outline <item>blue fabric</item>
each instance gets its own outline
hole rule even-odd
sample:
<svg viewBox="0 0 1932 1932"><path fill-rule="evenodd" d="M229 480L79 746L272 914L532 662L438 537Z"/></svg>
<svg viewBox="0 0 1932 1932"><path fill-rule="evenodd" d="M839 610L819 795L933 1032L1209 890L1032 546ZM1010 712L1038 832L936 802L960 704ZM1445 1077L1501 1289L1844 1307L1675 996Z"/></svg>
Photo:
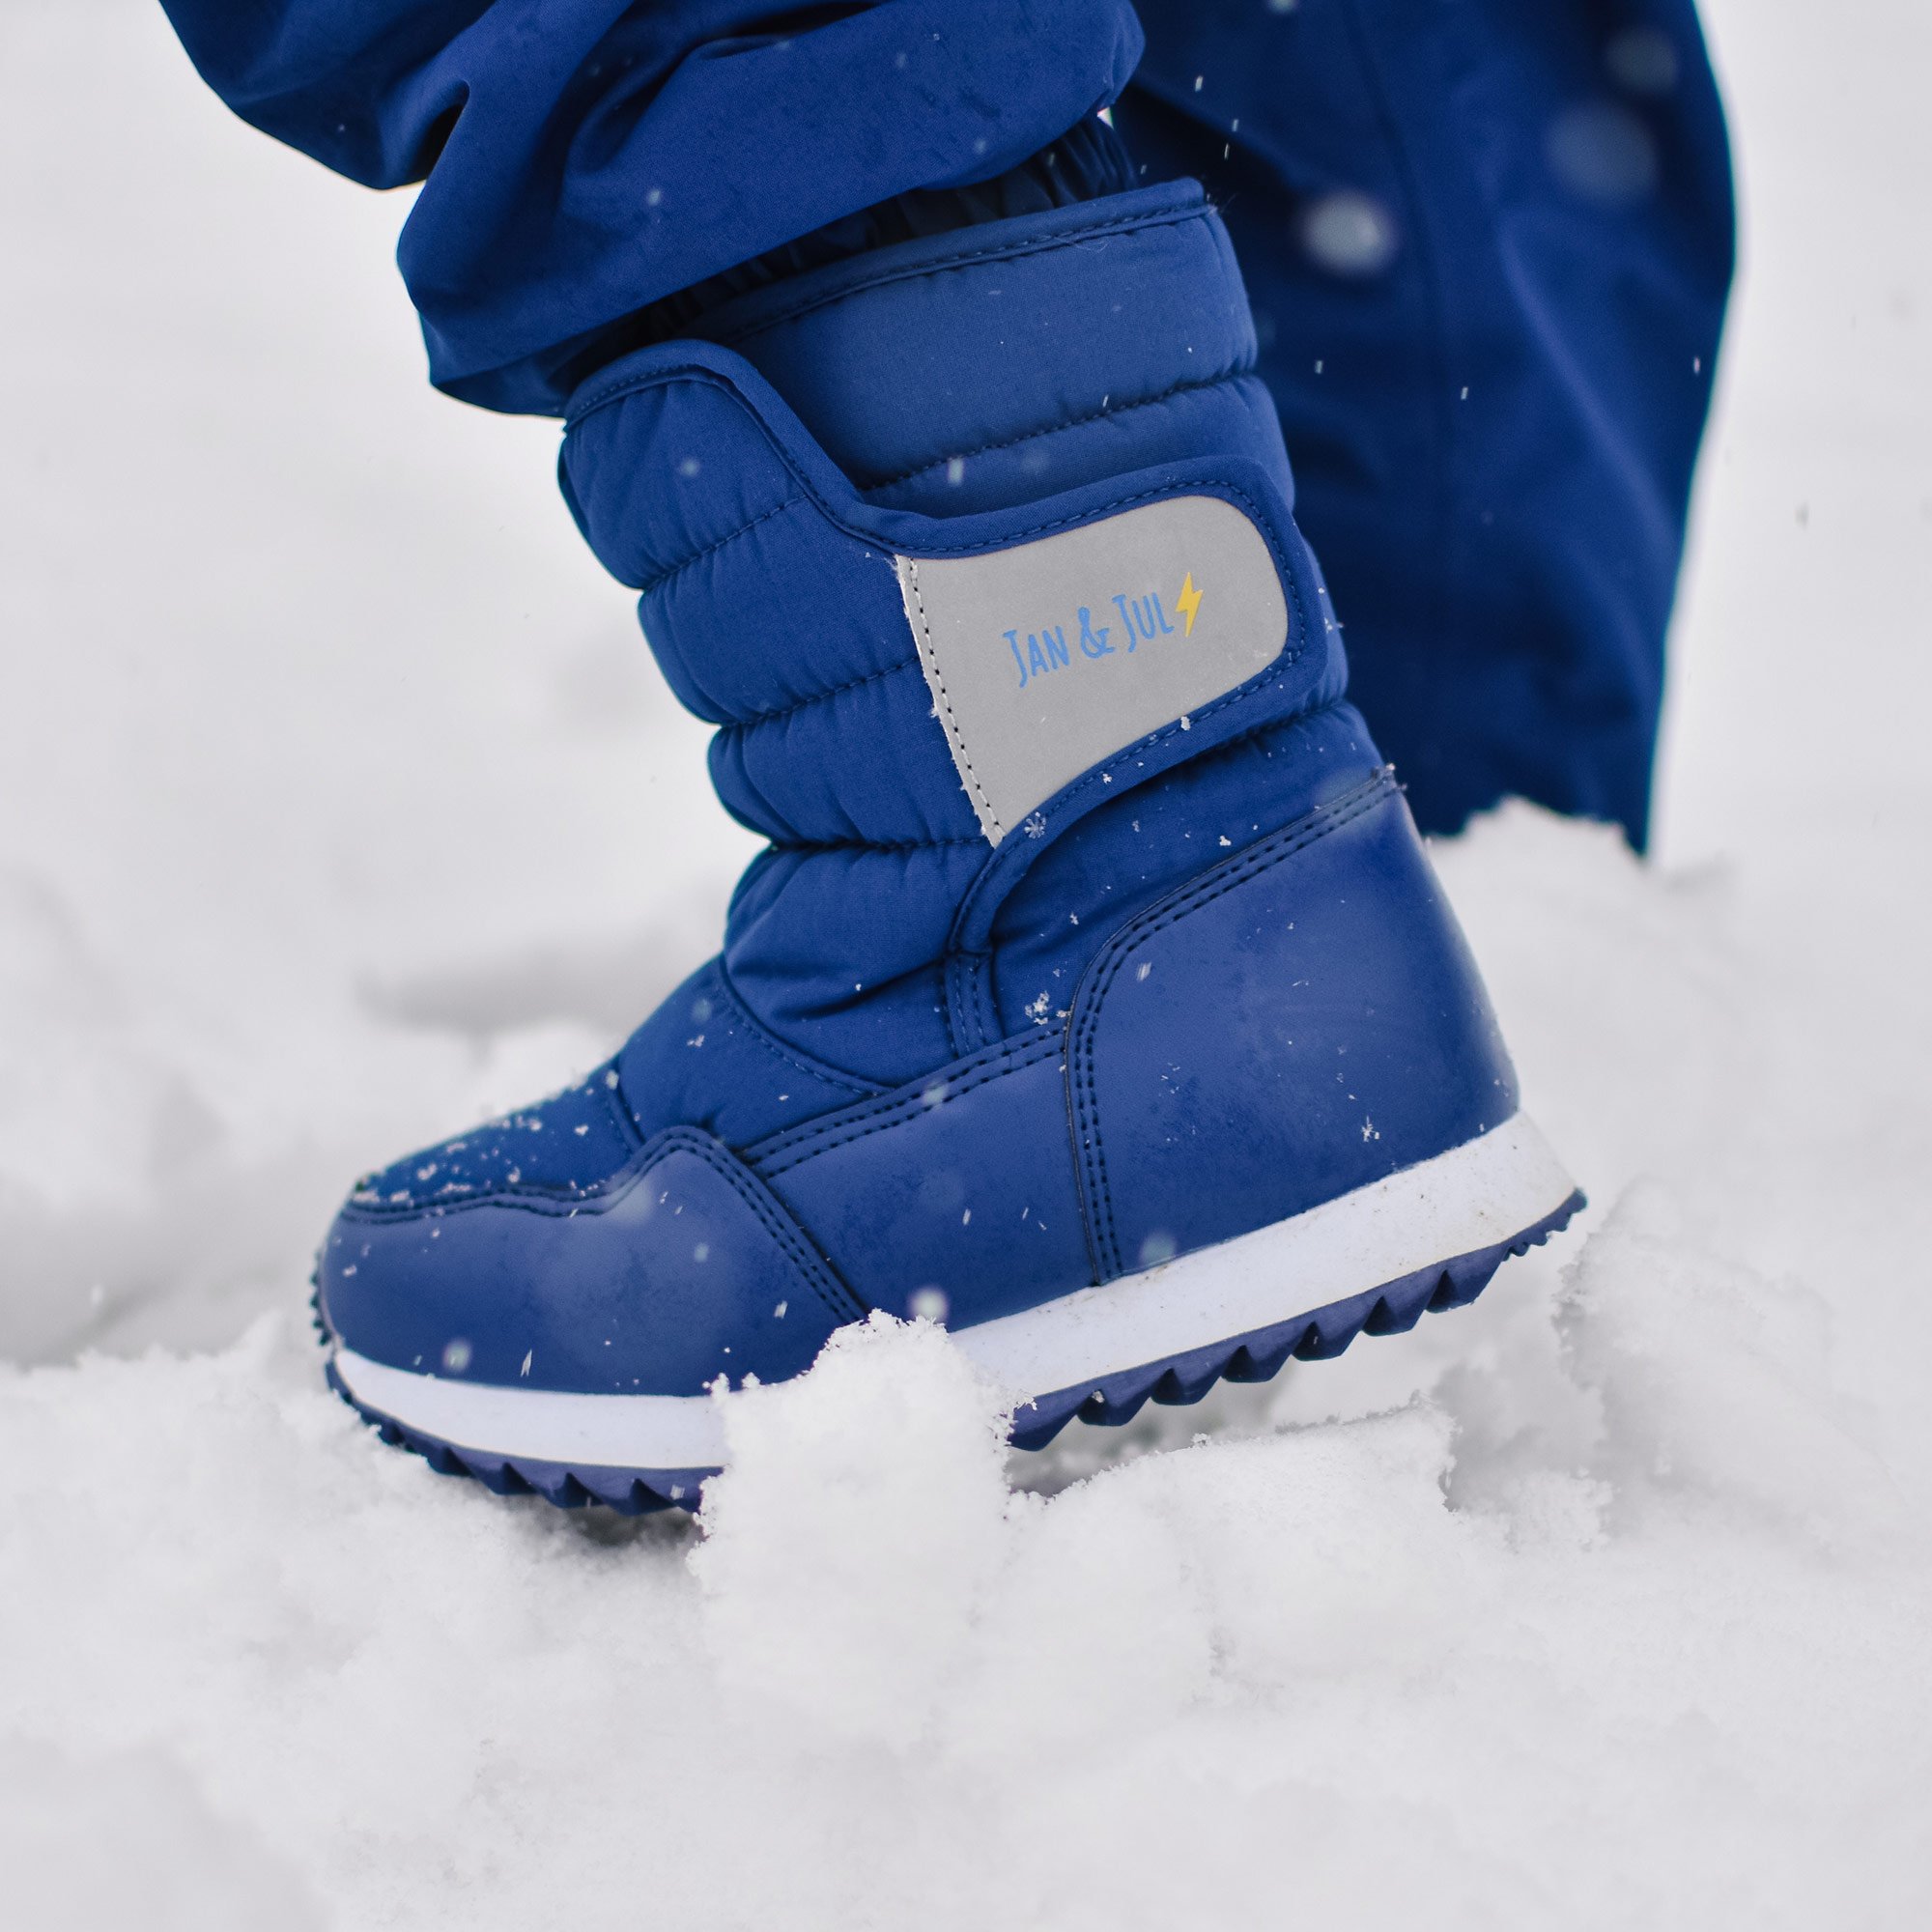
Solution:
<svg viewBox="0 0 1932 1932"><path fill-rule="evenodd" d="M1403 770L1420 822L1440 831L1509 793L1616 821L1643 842L1671 601L1732 263L1732 207L1722 115L1690 0L1142 0L1142 32L1124 0L889 0L800 10L750 0L162 0L202 72L250 121L360 182L426 182L400 249L439 384L489 407L554 413L595 369L647 341L698 331L730 341L770 376L838 460L871 447L859 480L929 511L932 478L882 433L890 408L916 444L955 363L988 353L965 318L861 365L803 329L717 313L721 296L749 287L781 310L792 270L909 239L1072 205L1138 180L1195 175L1224 201L1261 323L1257 373L1278 408L1300 481L1300 514L1350 627L1358 697ZM958 508L997 508L1034 450L1018 440L974 469ZM1177 304L1189 269L1178 261L1136 298ZM1092 384L1069 377L1062 426L1093 418ZM1113 99L1138 176L1089 114ZM1257 398L1218 391L1230 418Z"/></svg>
<svg viewBox="0 0 1932 1932"><path fill-rule="evenodd" d="M748 1160L872 1304L905 1314L921 1288L940 1289L955 1327L997 1318L1143 1264L1148 1236L1160 1233L1181 1253L1248 1232L1441 1151L1513 1113L1516 1084L1487 1002L1387 773L1365 763L1366 732L1344 705L1312 715L1283 741L1271 788L1245 775L1249 797L1318 799L1269 838L1200 839L1189 884L1124 923L1080 977L1041 976L1056 998L1021 1034L895 1090L775 1134L747 1150ZM1126 795L1121 813L1175 804L1172 783ZM1098 841L1074 838L1057 849L1091 856Z"/></svg>
<svg viewBox="0 0 1932 1932"><path fill-rule="evenodd" d="M753 1165L776 1195L833 1255L855 1292L894 1315L914 1315L920 1291L937 1289L945 1297L950 1324L963 1326L1024 1309L1087 1284L1088 1259L1077 1176L1070 1156L1062 1027L985 1049L870 1102L854 1105L752 1151Z"/></svg>
<svg viewBox="0 0 1932 1932"><path fill-rule="evenodd" d="M440 7L356 0L171 1L195 59L252 120L365 181L428 180L402 248L440 384L494 407L566 412L562 483L598 557L638 591L645 632L679 697L719 725L711 766L725 806L771 841L735 895L722 951L582 1086L371 1178L330 1230L319 1275L322 1314L338 1342L405 1372L552 1392L694 1395L716 1375L795 1375L837 1323L939 1285L962 1322L1031 1307L1165 1255L1226 1239L1439 1151L1508 1113L1514 1084L1466 957L1362 718L1349 705L1329 592L1293 519L1294 488L1227 228L1188 180L1123 191L1122 149L1089 118L1126 82L1139 32L1119 0L892 0L782 14L755 5L515 0ZM1237 506L1268 545L1289 620L1274 663L1076 776L996 849L979 834L922 675L891 560L1002 550L1164 497L1204 493ZM1500 596L1439 645L1509 654L1516 605ZM1148 139L1212 145L1205 79ZM1255 46L1255 9L1204 11L1232 57Z"/></svg>
<svg viewBox="0 0 1932 1932"><path fill-rule="evenodd" d="M804 9L758 0L162 0L196 67L243 118L351 178L376 187L426 182L401 238L400 266L423 320L434 382L453 394L497 409L552 413L598 357L598 337L612 323L704 279L903 192L985 183L1019 165L1117 96L1138 58L1142 39L1128 0L875 0Z"/></svg>
<svg viewBox="0 0 1932 1932"><path fill-rule="evenodd" d="M1095 1281L1292 1217L1473 1139L1516 1114L1517 1083L1483 985L1391 779L1380 773L1224 863L1121 931L1084 980L1070 1018L1065 1074ZM1211 1185L1204 1185L1202 1151L1211 1147Z"/></svg>
<svg viewBox="0 0 1932 1932"><path fill-rule="evenodd" d="M833 1328L864 1312L753 1173L707 1134L682 1127L653 1138L617 1170L579 1188L569 1201L505 1186L423 1209L391 1208L352 1199L330 1231L318 1264L318 1305L331 1331L358 1353L397 1368L510 1387L582 1393L697 1395L715 1377L781 1378L807 1368Z"/></svg>
<svg viewBox="0 0 1932 1932"><path fill-rule="evenodd" d="M360 1179L352 1200L360 1208L414 1211L502 1192L571 1201L604 1181L633 1155L641 1137L621 1096L617 1065L611 1061L561 1093L459 1135Z"/></svg>
<svg viewBox="0 0 1932 1932"><path fill-rule="evenodd" d="M848 1075L892 1085L1027 1026L1026 1008L1072 980L1112 929L1201 867L1208 824L1251 836L1306 808L1321 756L1270 770L1272 737L1341 696L1342 659L1312 559L1293 526L1289 466L1258 383L1241 286L1218 217L1185 183L977 229L970 259L930 242L908 244L795 282L782 322L761 304L736 327L809 410L838 424L843 468L739 350L689 342L636 353L592 381L572 403L562 459L565 491L594 550L616 576L639 588L643 628L679 696L720 725L711 766L726 807L773 842L735 895L721 971L756 1024ZM1269 670L1088 773L1041 808L1042 833L988 851L952 766L903 613L892 554L930 556L1008 547L1159 495L1206 492L1236 501L1273 544L1291 612L1289 646ZM841 406L848 372L931 358L936 344L1005 330L1005 353L959 356L909 428L901 409ZM1076 406L1109 369L1128 400L1117 414ZM1357 774L1375 757L1356 720L1341 730ZM889 478L871 493L854 487L852 472Z"/></svg>
<svg viewBox="0 0 1932 1932"><path fill-rule="evenodd" d="M1007 506L1168 457L1188 458L1208 447L1275 453L1281 441L1264 386L1254 375L1257 346L1246 292L1222 221L1209 218L1198 185L1181 182L926 239L847 260L710 312L701 334L746 357L786 401L829 456L871 501L944 517ZM1218 398L1226 419L1208 433L1203 409Z"/></svg>
<svg viewBox="0 0 1932 1932"><path fill-rule="evenodd" d="M469 1378L519 1387L532 1348L563 1389L692 1393L713 1373L793 1374L822 1332L770 1314L814 1253L854 1299L903 1311L918 1289L941 1284L960 1321L983 1320L1084 1285L1093 1253L1068 1128L1065 1047L1078 983L1111 935L1232 852L1372 780L1379 761L1360 718L1341 702L1341 647L1312 558L1293 526L1287 458L1252 373L1253 338L1226 234L1194 186L1182 184L980 227L969 252L920 241L799 279L779 315L763 298L728 320L842 440L842 468L746 354L712 342L672 342L623 357L573 398L561 461L566 495L599 558L639 589L646 634L679 695L721 725L713 764L727 805L774 841L733 901L724 952L644 1023L614 1063L623 1116L604 1131L605 1072L542 1108L390 1170L351 1201L327 1245L322 1302L337 1338L396 1367L434 1372L437 1349L462 1339ZM1044 801L1036 832L989 848L962 794L901 608L892 555L954 556L1009 547L1170 495L1218 494L1253 519L1279 570L1289 632L1279 657L1241 685L1133 742ZM842 371L900 355L953 367L910 432L899 410L838 406ZM679 1149L680 1225L671 1228L639 1176L662 1148ZM1125 401L1118 415L1074 407L1101 365L1116 372ZM1205 1185L1199 1225L1249 1205ZM943 359L943 344L978 333L985 354ZM1252 1052L1238 1026L1223 1032L1221 1059ZM526 1172L526 1145L566 1153ZM771 1193L747 1190L735 1149ZM694 1232L724 1273L685 1246Z"/></svg>
<svg viewBox="0 0 1932 1932"><path fill-rule="evenodd" d="M1690 0L1308 0L1285 10L1242 0L1142 0L1149 50L1116 119L1148 177L1197 174L1223 205L1256 308L1261 360L1297 473L1297 517L1321 558L1348 629L1353 695L1403 775L1424 829L1444 831L1508 793L1619 823L1641 845L1690 482L1710 396L1733 255L1732 198L1722 114Z"/></svg>
<svg viewBox="0 0 1932 1932"><path fill-rule="evenodd" d="M631 1145L621 1161L584 1136L568 1192L503 1172L461 1191L366 1188L352 1199L326 1240L317 1281L329 1330L358 1353L394 1367L518 1388L694 1396L716 1377L778 1378L805 1369L831 1328L872 1306L917 1314L936 1289L953 1327L971 1326L1286 1219L1472 1139L1516 1112L1516 1082L1478 979L1389 775L1378 771L1212 865L1122 927L1052 1022L886 1092L850 1098L731 1152L708 1133L674 1124ZM559 1125L610 1089L603 1077L469 1141L519 1143L535 1117ZM713 1003L714 990L666 1003L679 1018L743 1031ZM744 1074L730 1056L691 1066ZM641 1091L627 1048L624 1093ZM801 1068L776 1055L787 1085Z"/></svg>

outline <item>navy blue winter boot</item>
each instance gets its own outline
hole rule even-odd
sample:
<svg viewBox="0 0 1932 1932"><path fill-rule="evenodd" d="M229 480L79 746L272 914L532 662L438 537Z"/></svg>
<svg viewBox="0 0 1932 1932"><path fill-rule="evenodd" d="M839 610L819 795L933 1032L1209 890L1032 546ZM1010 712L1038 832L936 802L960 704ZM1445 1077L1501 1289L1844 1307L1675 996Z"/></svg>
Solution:
<svg viewBox="0 0 1932 1932"><path fill-rule="evenodd" d="M726 808L771 840L736 891L724 948L578 1088L369 1177L327 1236L318 1294L337 1387L390 1436L497 1487L636 1509L694 1502L723 1452L714 1383L800 1374L834 1329L873 1310L942 1315L962 1347L1021 1398L1014 1439L1037 1445L1072 1418L1122 1422L1148 1398L1180 1402L1473 1297L1505 1256L1565 1222L1580 1197L1519 1104L1488 1002L1395 782L1344 695L1344 656L1317 568L1293 521L1291 477L1225 230L1192 184L1178 184L902 244L769 288L707 318L707 339L651 347L605 369L573 399L562 458L563 487L597 555L640 595L643 629L681 700L718 725L711 769Z"/></svg>

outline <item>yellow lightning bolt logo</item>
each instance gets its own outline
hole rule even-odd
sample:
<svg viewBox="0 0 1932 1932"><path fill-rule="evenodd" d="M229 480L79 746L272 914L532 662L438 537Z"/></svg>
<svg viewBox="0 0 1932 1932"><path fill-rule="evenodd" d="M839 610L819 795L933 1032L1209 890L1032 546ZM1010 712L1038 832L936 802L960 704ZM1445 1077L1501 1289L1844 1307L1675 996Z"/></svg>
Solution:
<svg viewBox="0 0 1932 1932"><path fill-rule="evenodd" d="M1201 593L1194 587L1191 572L1185 576L1183 585L1176 601L1177 609L1186 621L1183 636L1190 636L1201 601Z"/></svg>

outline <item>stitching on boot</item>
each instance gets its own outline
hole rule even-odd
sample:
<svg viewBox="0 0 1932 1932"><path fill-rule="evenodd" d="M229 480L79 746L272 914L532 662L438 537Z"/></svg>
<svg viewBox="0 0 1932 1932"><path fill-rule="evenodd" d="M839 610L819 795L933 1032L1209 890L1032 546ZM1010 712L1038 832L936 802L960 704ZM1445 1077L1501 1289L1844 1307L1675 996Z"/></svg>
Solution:
<svg viewBox="0 0 1932 1932"><path fill-rule="evenodd" d="M919 617L915 638L922 665L943 710L942 724L956 762L977 801L981 821L992 828L994 838L1003 837L1006 830L975 770L948 695L919 586L917 558L903 558L904 577Z"/></svg>
<svg viewBox="0 0 1932 1932"><path fill-rule="evenodd" d="M744 536L762 523L807 501L803 497L794 495L759 513L744 524L639 583L637 587L639 595L651 594L689 568Z"/></svg>
<svg viewBox="0 0 1932 1932"><path fill-rule="evenodd" d="M1250 703L1282 683L1306 655L1310 638L1310 621L1298 581L1276 535L1253 497L1238 486L1225 482L1218 485L1247 509L1276 560L1291 612L1291 624L1281 653L1267 669L1189 714L1185 724L1179 719L1136 740L1089 771L1042 805L1038 812L1052 828L1061 824L1066 808L1111 786L1116 777L1124 776L1127 762L1217 716L1232 705ZM959 904L948 946L960 951L978 951L966 938L980 922L980 904L993 895L982 923L989 932L994 914L1045 843L1010 841L994 851ZM1287 721L1279 717L1260 721L1250 729L1203 749L1200 756ZM1144 781L1131 778L1127 788Z"/></svg>
<svg viewBox="0 0 1932 1932"><path fill-rule="evenodd" d="M1117 933L1090 968L1094 986L1076 988L1076 1016L1069 1034L1067 1060L1069 1106L1083 1195L1087 1198L1091 1254L1097 1281L1111 1280L1125 1271L1120 1249L1100 1126L1094 1047L1107 993L1134 949L1172 925L1397 795L1391 768L1386 766L1356 788L1251 845Z"/></svg>
<svg viewBox="0 0 1932 1932"><path fill-rule="evenodd" d="M999 1037L999 1021L992 980L993 961L990 952L982 952L973 955L969 984L973 998L975 1014L982 1032L988 1038Z"/></svg>
<svg viewBox="0 0 1932 1932"><path fill-rule="evenodd" d="M948 541L942 522L923 540L922 551L929 556L971 555L1009 549L1034 538L1094 523L1139 504L1190 495L1221 493L1249 511L1289 581L1292 575L1264 511L1245 486L1209 471L1180 483L1169 483L1096 502L1087 508L977 541ZM696 364L684 364L623 379L585 404L566 421L565 440L593 413L652 389L683 385L713 388L731 398L744 410L773 454L800 485L797 499L809 501L832 526L871 554L891 548L886 537L848 522L845 514L819 494L765 422L733 385L717 372ZM854 507L869 508L861 496Z"/></svg>
<svg viewBox="0 0 1932 1932"><path fill-rule="evenodd" d="M1063 1030L1013 1047L1004 1046L968 1070L951 1075L936 1073L919 1091L908 1094L901 1091L842 1114L836 1122L789 1132L745 1151L745 1158L762 1178L773 1178L817 1155L924 1115L996 1080L1020 1071L1061 1052L1065 1044ZM945 1092L928 1100L933 1081L944 1079Z"/></svg>
<svg viewBox="0 0 1932 1932"><path fill-rule="evenodd" d="M902 659L880 669L863 674L841 683L809 695L783 706L755 712L732 721L727 728L740 732L748 732L761 724L785 721L813 706L827 702L848 692L921 668L917 656L913 659Z"/></svg>
<svg viewBox="0 0 1932 1932"><path fill-rule="evenodd" d="M809 1243L795 1220L779 1206L755 1177L736 1158L711 1139L675 1128L671 1134L689 1151L696 1154L734 1190L777 1242L804 1283L810 1288L837 1321L864 1319L871 1306L851 1290L827 1260Z"/></svg>
<svg viewBox="0 0 1932 1932"><path fill-rule="evenodd" d="M591 1075L599 1087L599 1097L626 1144L633 1151L641 1147L646 1138L622 1090L621 1079L617 1059L613 1058ZM619 1072L618 1080L613 1083L604 1076L610 1072Z"/></svg>
<svg viewBox="0 0 1932 1932"><path fill-rule="evenodd" d="M861 838L820 839L801 838L769 840L772 850L805 854L838 851L872 852L909 852L958 847L980 848L985 842L983 837L894 840L871 840Z"/></svg>
<svg viewBox="0 0 1932 1932"><path fill-rule="evenodd" d="M987 953L949 950L942 960L948 1029L956 1058L964 1058L1001 1039L997 1010L990 988L991 958Z"/></svg>
<svg viewBox="0 0 1932 1932"><path fill-rule="evenodd" d="M861 1319L870 1307L852 1291L744 1162L703 1131L679 1125L652 1137L627 1166L597 1188L570 1198L525 1191L495 1191L438 1206L428 1210L348 1207L343 1218L372 1223L395 1223L420 1218L439 1218L492 1208L543 1214L565 1219L606 1211L645 1180L673 1151L693 1152L731 1187L780 1247L801 1278L838 1321Z"/></svg>
<svg viewBox="0 0 1932 1932"><path fill-rule="evenodd" d="M943 470L949 464L995 453L1099 421L1120 417L1174 400L1179 396L1217 388L1249 372L1250 364L1242 359L1215 375L1179 382L1153 394L1066 419L1049 427L950 453L888 478L867 482L864 487L868 494L886 492L936 470Z"/></svg>
<svg viewBox="0 0 1932 1932"><path fill-rule="evenodd" d="M1217 215L1213 206L1205 202L1166 213L1117 215L1037 240L985 243L915 265L888 269L875 275L804 300L795 306L716 338L721 347L729 347L876 289L906 281L919 280L979 262L1036 258L1067 249L1103 235L1211 222Z"/></svg>
<svg viewBox="0 0 1932 1932"><path fill-rule="evenodd" d="M712 980L751 1038L782 1064L825 1085L837 1087L863 1097L874 1096L886 1091L881 1083L870 1081L803 1058L764 1026L752 1009L721 960L713 967Z"/></svg>
<svg viewBox="0 0 1932 1932"><path fill-rule="evenodd" d="M947 1028L954 1057L962 1057L985 1042L978 1037L970 987L971 956L949 952L941 960L941 976L945 1001Z"/></svg>

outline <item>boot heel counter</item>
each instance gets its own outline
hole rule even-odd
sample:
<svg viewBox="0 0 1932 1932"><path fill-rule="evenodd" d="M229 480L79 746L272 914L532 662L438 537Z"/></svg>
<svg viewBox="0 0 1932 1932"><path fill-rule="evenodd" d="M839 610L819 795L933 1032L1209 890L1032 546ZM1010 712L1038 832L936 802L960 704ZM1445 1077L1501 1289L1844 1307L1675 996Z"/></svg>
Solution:
<svg viewBox="0 0 1932 1932"><path fill-rule="evenodd" d="M1459 1145L1505 1120L1517 1110L1516 1079L1475 965L1391 776L1386 773L1237 855L1128 925L1091 965L1076 1000L1066 1064L1069 1115L1096 1281L1274 1223Z"/></svg>

